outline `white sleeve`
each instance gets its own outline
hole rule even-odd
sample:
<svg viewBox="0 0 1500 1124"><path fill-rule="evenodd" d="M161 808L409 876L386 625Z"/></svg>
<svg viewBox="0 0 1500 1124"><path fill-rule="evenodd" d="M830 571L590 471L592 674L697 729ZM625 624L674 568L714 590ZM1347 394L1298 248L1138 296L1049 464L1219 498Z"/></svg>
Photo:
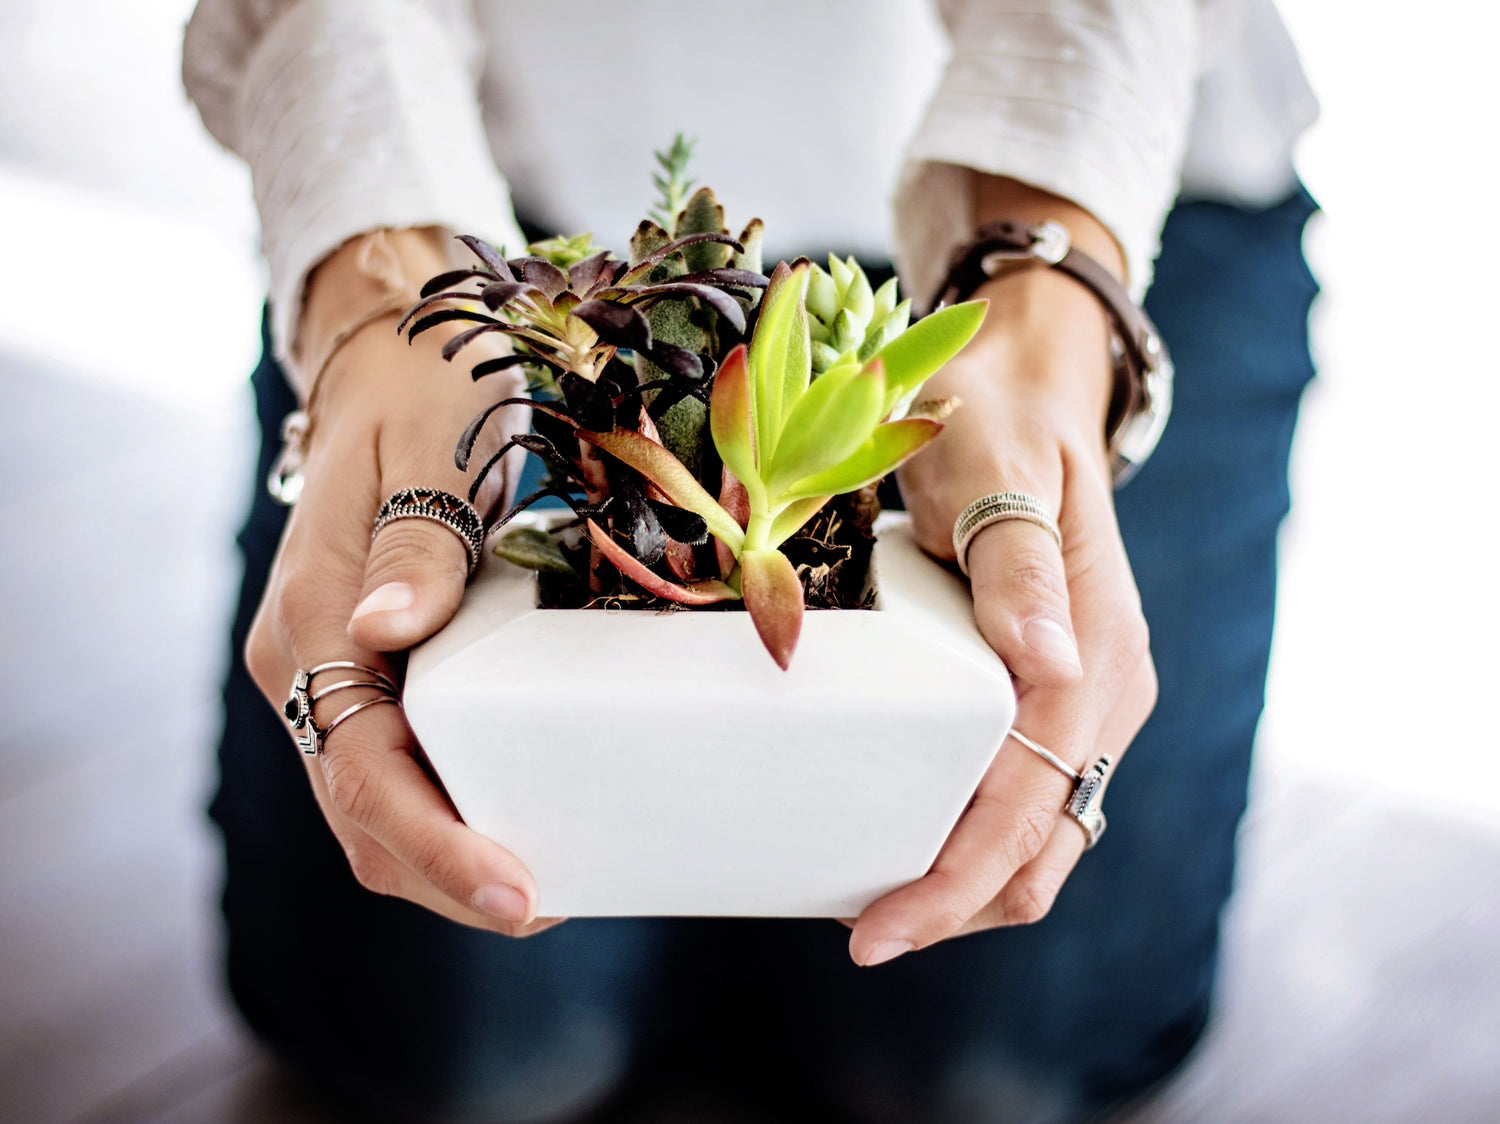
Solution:
<svg viewBox="0 0 1500 1124"><path fill-rule="evenodd" d="M295 336L306 278L315 266L348 239L374 229L437 226L480 235L517 253L522 245L506 185L496 168L483 130L477 85L483 59L468 0L200 0L185 32L183 82L211 134L249 163L271 282L272 327L278 355L285 359Z"/></svg>
<svg viewBox="0 0 1500 1124"><path fill-rule="evenodd" d="M973 236L972 170L1012 178L1068 199L1089 211L1116 237L1125 255L1132 294L1139 300L1149 283L1163 221L1174 200L1193 112L1203 33L1199 0L940 0L954 51L907 155L895 201L896 256L908 291L924 303L937 290L952 250Z"/></svg>

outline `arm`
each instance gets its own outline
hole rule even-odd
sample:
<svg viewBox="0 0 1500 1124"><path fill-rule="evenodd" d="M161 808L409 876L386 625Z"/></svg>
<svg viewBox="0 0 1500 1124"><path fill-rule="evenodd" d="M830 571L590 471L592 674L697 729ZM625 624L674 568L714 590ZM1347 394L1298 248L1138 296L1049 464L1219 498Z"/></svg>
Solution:
<svg viewBox="0 0 1500 1124"><path fill-rule="evenodd" d="M919 541L938 557L952 558L951 527L962 509L982 494L1010 491L1033 493L1059 515L1062 549L1042 530L1020 520L993 524L974 537L969 554L977 624L1014 675L1018 698L1016 727L1081 770L1105 752L1119 759L1155 705L1156 682L1140 603L1116 524L1103 433L1111 383L1107 318L1096 297L1076 281L1050 269L1026 268L989 282L976 294L992 301L986 323L969 348L929 384L929 394L963 399L942 436L900 475ZM1141 293L1175 187L1196 74L1197 8L1192 4L1054 3L1044 15L1013 14L1010 4L974 1L944 7L958 47L916 143L897 211L905 275L921 298L936 290L950 252L984 222L1007 218L1062 223L1078 246ZM853 928L850 955L870 965L962 933L1038 920L1046 914L1084 847L1084 833L1059 813L1069 791L1067 779L1008 739L927 876L870 905Z"/></svg>
<svg viewBox="0 0 1500 1124"><path fill-rule="evenodd" d="M349 240L378 229L443 228L471 233L516 250L524 243L514 219L508 192L485 142L477 94L480 65L471 9L460 0L272 0L201 0L184 34L183 82L211 134L249 163L270 275L273 333L277 351L304 401L315 373L297 360L307 349L299 337L307 282L316 266ZM370 289L366 299L383 299L379 289Z"/></svg>
<svg viewBox="0 0 1500 1124"><path fill-rule="evenodd" d="M441 329L408 346L395 332L396 309L410 303L422 281L447 267L448 225L520 245L508 199L483 140L473 69L464 63L468 10L464 4L317 0L273 4L202 0L186 33L184 78L211 131L250 163L272 282L272 306L278 349L312 417L302 495L290 518L246 648L247 667L273 706L281 707L296 671L328 660L350 660L392 673L385 654L407 649L447 623L462 596L468 562L460 540L441 525L418 519L394 522L371 543L370 531L385 496L420 485L465 495L469 482L453 463L452 439L481 408L520 389L503 374L473 383L467 368L440 360ZM418 765L415 739L398 708L375 705L355 715L333 733L323 755L307 761L310 784L359 881L370 889L415 901L458 921L513 935L535 932L536 886L512 854L468 829ZM525 429L525 412L512 409L497 415L495 432ZM348 699L334 696L315 715L324 726ZM500 442L476 450L480 465Z"/></svg>

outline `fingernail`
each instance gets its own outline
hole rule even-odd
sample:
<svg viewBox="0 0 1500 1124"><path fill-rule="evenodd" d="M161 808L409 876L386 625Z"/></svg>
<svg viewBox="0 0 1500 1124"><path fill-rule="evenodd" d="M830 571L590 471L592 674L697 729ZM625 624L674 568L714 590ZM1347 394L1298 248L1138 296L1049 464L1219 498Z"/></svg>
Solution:
<svg viewBox="0 0 1500 1124"><path fill-rule="evenodd" d="M410 607L415 601L415 591L409 584L402 582L390 582L376 588L361 601L352 614L351 620L356 620L369 614L402 610Z"/></svg>
<svg viewBox="0 0 1500 1124"><path fill-rule="evenodd" d="M1046 658L1081 672L1081 664L1076 644L1063 626L1054 620L1044 617L1036 617L1027 622L1023 628L1022 637L1027 646Z"/></svg>
<svg viewBox="0 0 1500 1124"><path fill-rule="evenodd" d="M508 922L520 922L525 919L528 907L526 897L519 891L512 887L502 884L495 884L482 887L473 894L472 903L475 909Z"/></svg>
<svg viewBox="0 0 1500 1124"><path fill-rule="evenodd" d="M879 941L870 951L864 962L864 967L872 967L890 961L915 949L915 945L910 941L902 939Z"/></svg>

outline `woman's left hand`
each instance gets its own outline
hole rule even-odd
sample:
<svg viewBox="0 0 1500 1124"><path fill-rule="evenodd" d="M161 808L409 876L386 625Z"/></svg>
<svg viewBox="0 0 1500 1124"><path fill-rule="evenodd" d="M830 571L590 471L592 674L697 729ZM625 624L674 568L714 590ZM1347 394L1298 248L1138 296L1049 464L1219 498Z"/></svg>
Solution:
<svg viewBox="0 0 1500 1124"><path fill-rule="evenodd" d="M1037 497L1058 515L1063 548L1042 528L1018 519L991 524L973 538L968 555L978 629L1013 674L1018 700L1015 727L1082 773L1106 752L1118 762L1155 705L1156 680L1139 599L1114 516L1111 478L1101 434L1109 384L1106 327L1097 300L1075 281L1045 269L989 283L980 294L993 302L985 326L967 350L929 384L927 394L962 400L941 437L903 469L901 482L918 540L932 555L952 560L951 527L965 506L988 492L1024 492ZM1016 740L1007 738L927 875L869 905L853 926L849 950L856 963L870 966L964 933L1037 921L1046 915L1086 845L1084 829L1062 812L1073 783Z"/></svg>

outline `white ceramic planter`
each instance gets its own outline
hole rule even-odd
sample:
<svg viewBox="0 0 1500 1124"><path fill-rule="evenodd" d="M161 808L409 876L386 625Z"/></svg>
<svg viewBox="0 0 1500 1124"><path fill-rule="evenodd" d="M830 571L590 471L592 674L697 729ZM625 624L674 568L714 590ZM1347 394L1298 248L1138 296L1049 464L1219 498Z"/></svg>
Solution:
<svg viewBox="0 0 1500 1124"><path fill-rule="evenodd" d="M540 610L533 575L489 555L451 625L412 654L404 692L410 721L465 822L517 853L536 877L544 916L665 915L846 916L926 872L1008 730L1016 706L1008 673L976 631L966 588L917 549L904 517L885 516L878 526L876 561L880 608L873 611L809 611L790 671L782 672L763 650L746 613Z"/></svg>

